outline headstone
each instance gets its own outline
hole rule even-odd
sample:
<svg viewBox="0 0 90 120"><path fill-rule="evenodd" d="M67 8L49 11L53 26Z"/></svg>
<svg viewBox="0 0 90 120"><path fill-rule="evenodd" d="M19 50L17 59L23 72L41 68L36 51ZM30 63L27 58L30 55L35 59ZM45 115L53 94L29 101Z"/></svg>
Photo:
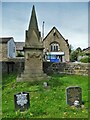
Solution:
<svg viewBox="0 0 90 120"><path fill-rule="evenodd" d="M71 87L67 87L66 90L66 101L68 105L72 106L72 105L76 106L80 106L82 103L82 89L80 87L76 86L69 86Z"/></svg>
<svg viewBox="0 0 90 120"><path fill-rule="evenodd" d="M25 92L22 92L14 95L15 109L18 110L23 111L27 110L30 106L29 97L29 93Z"/></svg>

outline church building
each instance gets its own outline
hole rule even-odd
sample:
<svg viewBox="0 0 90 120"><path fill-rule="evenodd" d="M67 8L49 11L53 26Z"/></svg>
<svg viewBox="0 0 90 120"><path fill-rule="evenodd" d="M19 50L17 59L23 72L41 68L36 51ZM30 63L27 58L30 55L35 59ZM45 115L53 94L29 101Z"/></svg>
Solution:
<svg viewBox="0 0 90 120"><path fill-rule="evenodd" d="M68 40L63 37L57 29L56 27L53 27L51 30L44 39L43 41L44 49L44 58L46 61L55 62L68 62L69 60L69 47Z"/></svg>

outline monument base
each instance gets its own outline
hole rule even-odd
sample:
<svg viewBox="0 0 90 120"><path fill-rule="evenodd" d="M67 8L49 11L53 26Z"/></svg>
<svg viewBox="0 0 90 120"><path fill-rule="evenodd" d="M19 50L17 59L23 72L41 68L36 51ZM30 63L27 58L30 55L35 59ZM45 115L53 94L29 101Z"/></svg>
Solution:
<svg viewBox="0 0 90 120"><path fill-rule="evenodd" d="M16 82L29 82L40 81L49 79L50 77L45 74L30 74L32 75L28 74L20 74L22 75L18 76L16 80L18 81Z"/></svg>

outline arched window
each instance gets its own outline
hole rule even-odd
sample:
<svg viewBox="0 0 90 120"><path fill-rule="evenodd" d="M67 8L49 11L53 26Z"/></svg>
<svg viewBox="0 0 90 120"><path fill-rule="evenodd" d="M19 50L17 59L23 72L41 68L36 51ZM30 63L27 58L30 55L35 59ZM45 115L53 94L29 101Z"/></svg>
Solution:
<svg viewBox="0 0 90 120"><path fill-rule="evenodd" d="M58 52L59 50L59 44L55 42L56 43L51 43L50 45L51 51L53 51Z"/></svg>

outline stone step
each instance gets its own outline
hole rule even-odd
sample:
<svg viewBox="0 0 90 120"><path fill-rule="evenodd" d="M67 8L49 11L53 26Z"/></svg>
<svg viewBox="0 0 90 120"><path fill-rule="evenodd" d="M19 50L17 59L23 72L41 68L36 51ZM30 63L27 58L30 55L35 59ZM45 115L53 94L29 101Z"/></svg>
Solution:
<svg viewBox="0 0 90 120"><path fill-rule="evenodd" d="M22 76L24 77L17 77L17 82L26 82L24 81L28 82L32 82L37 81L47 80L48 77L47 76L43 76L33 77L26 77Z"/></svg>

